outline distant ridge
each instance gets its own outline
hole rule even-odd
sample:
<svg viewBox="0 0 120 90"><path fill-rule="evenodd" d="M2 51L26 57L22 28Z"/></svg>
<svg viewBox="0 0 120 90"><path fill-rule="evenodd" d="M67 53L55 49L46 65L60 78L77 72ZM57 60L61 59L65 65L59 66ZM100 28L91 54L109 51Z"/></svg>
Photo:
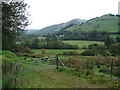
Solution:
<svg viewBox="0 0 120 90"><path fill-rule="evenodd" d="M111 14L106 14L99 17L96 17L89 20L78 19L74 19L69 21L65 23L62 23L53 25L43 28L39 30L29 30L28 29L27 34L39 34L54 33L55 31L59 31L63 29L66 30L75 31L75 30L79 31L83 31L88 32L94 30L101 32L103 31L111 33L115 33L118 32L118 28L120 28L120 22L118 21L118 17L120 17L120 15L116 15L109 13Z"/></svg>
<svg viewBox="0 0 120 90"><path fill-rule="evenodd" d="M56 31L58 31L62 29L63 28L70 27L74 25L78 25L86 21L87 20L78 19L74 19L65 23L62 23L53 25L43 28L39 30L37 29L38 30L34 29L28 29L26 33L29 34L37 34L40 33L38 34L52 33Z"/></svg>

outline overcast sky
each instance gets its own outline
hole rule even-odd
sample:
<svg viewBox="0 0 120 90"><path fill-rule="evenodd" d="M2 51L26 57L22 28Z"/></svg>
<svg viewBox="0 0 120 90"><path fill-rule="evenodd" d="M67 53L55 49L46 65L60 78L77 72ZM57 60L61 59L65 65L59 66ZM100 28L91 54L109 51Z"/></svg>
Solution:
<svg viewBox="0 0 120 90"><path fill-rule="evenodd" d="M32 24L27 27L27 29L40 29L50 25L57 24L69 21L73 19L79 18L80 19L85 19L87 20L96 17L101 16L105 14L110 14L108 13L117 14L118 12L118 4L119 0L25 0L28 4L30 6L29 11L31 18Z"/></svg>

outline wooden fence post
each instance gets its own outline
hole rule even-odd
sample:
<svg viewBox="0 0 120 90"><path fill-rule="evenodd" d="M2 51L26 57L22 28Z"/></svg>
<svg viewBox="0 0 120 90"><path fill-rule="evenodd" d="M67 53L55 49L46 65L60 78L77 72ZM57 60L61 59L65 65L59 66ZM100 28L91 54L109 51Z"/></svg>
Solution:
<svg viewBox="0 0 120 90"><path fill-rule="evenodd" d="M58 55L56 55L56 69L58 69Z"/></svg>
<svg viewBox="0 0 120 90"><path fill-rule="evenodd" d="M89 69L89 59L87 59L87 75L88 77Z"/></svg>
<svg viewBox="0 0 120 90"><path fill-rule="evenodd" d="M7 68L7 64L5 60L4 62L5 63L4 68L4 73L6 73Z"/></svg>
<svg viewBox="0 0 120 90"><path fill-rule="evenodd" d="M112 77L113 71L113 59L111 62L111 76L109 77Z"/></svg>
<svg viewBox="0 0 120 90"><path fill-rule="evenodd" d="M12 63L10 63L10 75L12 72Z"/></svg>
<svg viewBox="0 0 120 90"><path fill-rule="evenodd" d="M16 72L19 68L19 63L20 62L16 61L15 68Z"/></svg>
<svg viewBox="0 0 120 90"><path fill-rule="evenodd" d="M69 56L69 69L70 67L70 61L71 61Z"/></svg>
<svg viewBox="0 0 120 90"><path fill-rule="evenodd" d="M89 60L87 58L87 69L89 69Z"/></svg>

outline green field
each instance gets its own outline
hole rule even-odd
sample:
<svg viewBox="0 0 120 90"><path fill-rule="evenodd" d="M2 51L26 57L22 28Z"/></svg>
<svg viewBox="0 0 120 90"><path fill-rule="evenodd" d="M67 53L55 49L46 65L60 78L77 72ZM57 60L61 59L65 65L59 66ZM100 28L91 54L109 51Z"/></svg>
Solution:
<svg viewBox="0 0 120 90"><path fill-rule="evenodd" d="M78 59L80 57L76 57L70 58L74 59L72 63L71 62L71 67L74 63L75 65L75 68L64 68L60 66L59 65L59 69L56 70L56 64L52 65L49 65L47 62L46 64L41 62L42 61L37 61L37 62L32 60L32 58L30 61L24 60L26 61L21 61L20 58L23 59L20 57L18 57L13 53L9 51L3 51L3 73L3 81L2 83L4 88L115 88L119 87L117 86L119 82L109 79L108 75L107 75L103 73L99 73L98 69L101 69L97 67L93 68L93 73L92 71L88 77L86 74L86 69L84 69L80 72L79 70L78 72L78 67L76 67L78 65L82 67L82 66L84 62L77 62L75 61L78 60L80 61L82 59ZM19 59L20 67L15 73L14 69L15 70L16 63L15 65L15 59L16 57L18 61ZM45 50L51 54L51 52L55 52L52 54L59 53L55 51L57 50ZM32 51L36 51L37 54L40 50L34 50ZM63 63L67 66L69 64L65 64L65 62ZM10 68L12 64L12 71ZM66 50L62 50L60 51L64 51ZM96 63L97 63L100 65L97 61ZM83 58L82 58L83 60L85 59ZM8 62L7 63L7 64L4 63ZM76 65L75 62L77 63ZM66 63L68 63L67 61Z"/></svg>
<svg viewBox="0 0 120 90"><path fill-rule="evenodd" d="M119 26L120 27L119 25L118 27L118 21L118 17L112 16L104 15L100 17L92 20L88 22L86 22L86 23L81 25L81 27L80 25L76 25L67 29L68 30L73 31L74 30L78 30L80 28L80 31L88 31L86 32L91 31L94 29L101 32L101 31L112 32L118 32L118 28ZM98 27L95 26L99 25L98 26Z"/></svg>
<svg viewBox="0 0 120 90"><path fill-rule="evenodd" d="M80 53L84 51L84 49L45 49L46 55L53 55L60 54L64 52L75 51L80 52ZM41 54L41 49L32 49L31 51L36 54Z"/></svg>
<svg viewBox="0 0 120 90"><path fill-rule="evenodd" d="M120 37L120 35L118 34L111 34L109 35L113 38Z"/></svg>
<svg viewBox="0 0 120 90"><path fill-rule="evenodd" d="M87 48L89 44L95 44L93 43L102 44L103 46L104 42L94 41L89 41L75 40L70 40L68 41L64 41L62 42L68 43L72 45L78 45L79 47L80 48ZM45 49L46 55L53 55L62 54L63 52L76 51L79 53L83 52L84 50L85 52L85 49ZM41 54L41 49L31 49L32 52L36 54Z"/></svg>
<svg viewBox="0 0 120 90"><path fill-rule="evenodd" d="M65 41L63 42L68 43L72 45L78 45L80 49L81 48L87 48L89 44L95 44L93 43L102 44L103 46L104 42L94 41L90 41L78 40L67 40L69 41Z"/></svg>

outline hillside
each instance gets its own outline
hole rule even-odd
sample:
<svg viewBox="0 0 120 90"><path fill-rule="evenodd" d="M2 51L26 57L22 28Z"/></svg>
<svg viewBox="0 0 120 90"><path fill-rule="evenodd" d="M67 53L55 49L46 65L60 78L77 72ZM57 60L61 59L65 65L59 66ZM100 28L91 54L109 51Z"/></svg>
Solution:
<svg viewBox="0 0 120 90"><path fill-rule="evenodd" d="M78 19L74 19L65 23L56 24L51 26L46 27L39 30L37 30L33 29L35 30L31 29L27 30L27 32L25 33L30 34L39 34L37 33L41 34L48 33L53 33L53 32L61 30L63 28L68 28L75 25L78 25L86 21L87 20Z"/></svg>
<svg viewBox="0 0 120 90"><path fill-rule="evenodd" d="M100 32L105 31L105 32L114 33L118 32L118 28L120 28L120 25L118 23L118 17L120 16L116 15L110 14L105 14L105 15L98 17L93 18L89 20L75 19L72 20L65 23L56 24L51 26L49 26L39 30L35 30L31 29L32 30L27 30L27 34L39 34L54 33L55 31L59 31L65 29L63 30L78 31L83 31L88 32L94 30L96 30Z"/></svg>
<svg viewBox="0 0 120 90"><path fill-rule="evenodd" d="M102 32L102 31L111 32L118 32L118 16L117 16L110 14L107 14L103 15L104 16L94 18L87 21L86 22L79 25L76 25L65 30L73 30L71 31L77 30L89 32L88 31L96 30Z"/></svg>

